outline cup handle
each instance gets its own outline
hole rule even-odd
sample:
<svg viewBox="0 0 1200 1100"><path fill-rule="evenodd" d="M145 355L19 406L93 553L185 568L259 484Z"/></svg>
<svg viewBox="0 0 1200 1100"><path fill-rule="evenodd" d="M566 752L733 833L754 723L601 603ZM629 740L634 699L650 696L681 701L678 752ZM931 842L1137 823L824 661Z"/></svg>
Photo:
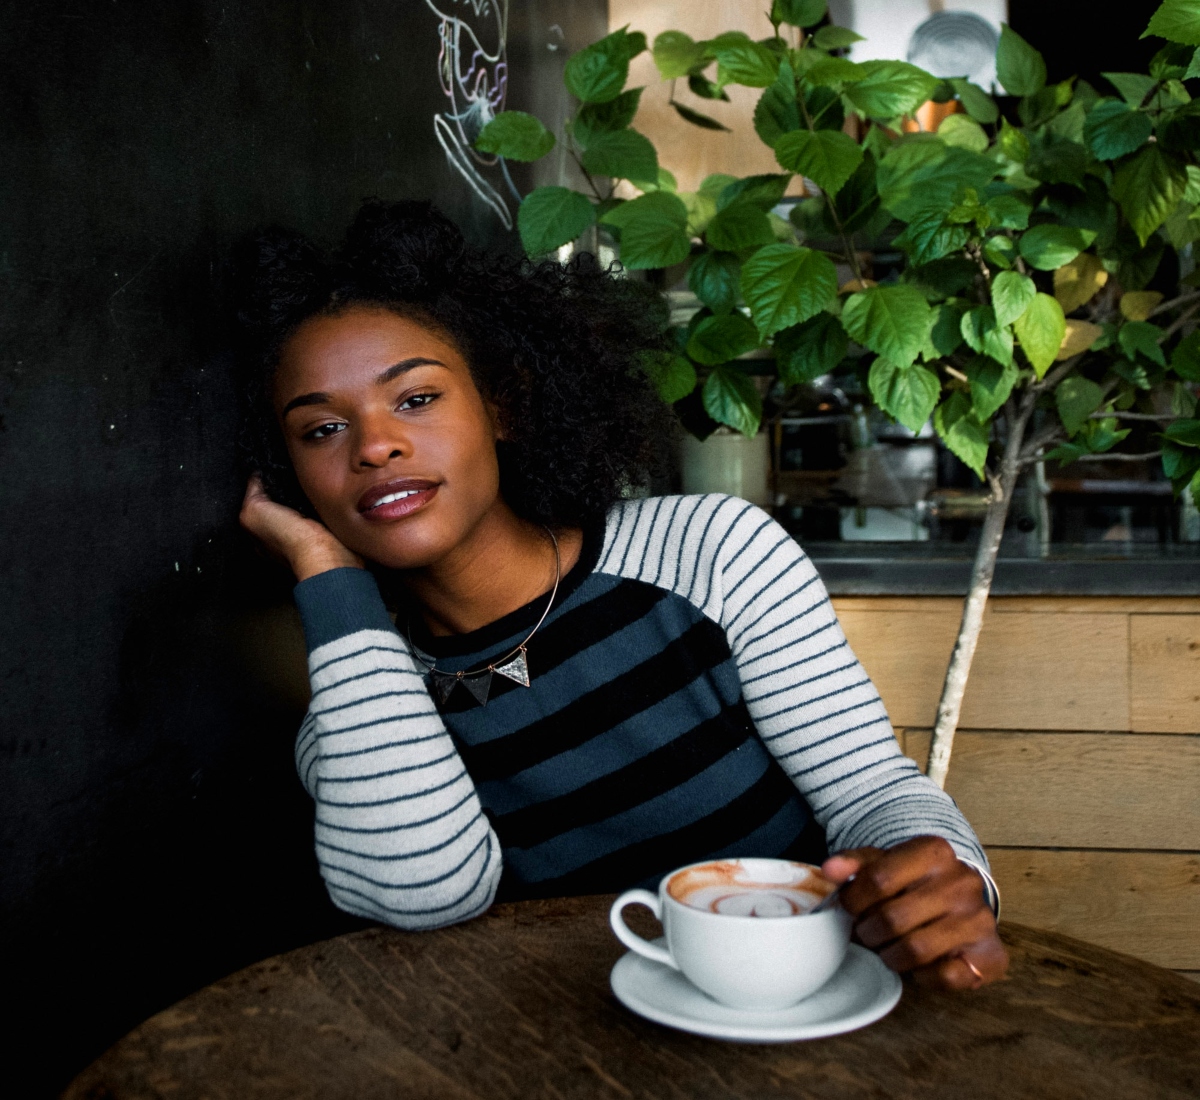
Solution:
<svg viewBox="0 0 1200 1100"><path fill-rule="evenodd" d="M614 903L610 911L610 924L613 931L621 942L630 949L646 958L678 970L679 968L668 950L656 944L651 943L630 930L623 920L623 911L626 906L633 904L640 904L649 908L657 919L661 920L661 906L659 898L655 894L643 889L631 889L622 894Z"/></svg>

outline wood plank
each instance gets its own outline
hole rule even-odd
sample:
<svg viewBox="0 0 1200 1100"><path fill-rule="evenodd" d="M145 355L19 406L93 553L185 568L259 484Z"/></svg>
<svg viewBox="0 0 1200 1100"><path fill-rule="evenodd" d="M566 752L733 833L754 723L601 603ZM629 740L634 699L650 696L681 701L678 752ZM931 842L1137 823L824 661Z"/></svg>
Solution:
<svg viewBox="0 0 1200 1100"><path fill-rule="evenodd" d="M994 612L1025 611L1042 614L1103 613L1108 614L1200 614L1200 597L1043 597L993 596L989 601L989 609ZM885 596L839 596L831 599L836 610L914 611L953 610L961 615L962 599L956 597Z"/></svg>
<svg viewBox="0 0 1200 1100"><path fill-rule="evenodd" d="M1154 615L1132 615L1130 619L1131 705L1131 725L1134 730L1159 732L1200 733L1200 615Z"/></svg>
<svg viewBox="0 0 1200 1100"><path fill-rule="evenodd" d="M1200 983L1200 970L1176 970L1175 972L1179 975L1193 981Z"/></svg>
<svg viewBox="0 0 1200 1100"><path fill-rule="evenodd" d="M962 726L980 729L1078 730L1129 730L1128 624L1125 616L1090 612L1067 616L1020 612L999 614L988 610L964 701ZM894 725L931 727L959 621L958 611L944 607L925 611L875 611L849 607L838 614L851 645L877 685Z"/></svg>
<svg viewBox="0 0 1200 1100"><path fill-rule="evenodd" d="M1013 848L988 848L988 856L1002 895L1003 918L1074 936L1164 966L1191 970L1200 968L1200 853L1053 851Z"/></svg>
<svg viewBox="0 0 1200 1100"><path fill-rule="evenodd" d="M956 736L946 787L985 844L1082 848L1128 848L1190 851L1200 849L1200 737L1134 734L1005 733L960 731ZM929 731L906 730L902 746L923 770L930 740Z"/></svg>

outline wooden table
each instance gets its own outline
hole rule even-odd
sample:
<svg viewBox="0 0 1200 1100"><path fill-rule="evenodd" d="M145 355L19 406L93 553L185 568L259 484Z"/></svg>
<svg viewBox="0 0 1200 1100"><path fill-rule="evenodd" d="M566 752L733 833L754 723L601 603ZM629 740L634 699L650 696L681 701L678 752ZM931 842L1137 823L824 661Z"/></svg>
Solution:
<svg viewBox="0 0 1200 1100"><path fill-rule="evenodd" d="M608 896L499 905L477 921L431 933L411 934L376 928L323 942L254 965L192 995L138 1027L78 1077L64 1095L73 1100L134 1100L199 1098L321 1100L613 1097L712 1098L994 1098L1164 1100L1200 1097L1200 987L1162 969L1072 939L1013 925L1001 926L1013 960L1009 980L969 995L927 993L908 983L894 1013L867 1029L830 1039L773 1046L720 1043L661 1028L626 1011L610 994L607 975L622 950L607 927Z"/></svg>

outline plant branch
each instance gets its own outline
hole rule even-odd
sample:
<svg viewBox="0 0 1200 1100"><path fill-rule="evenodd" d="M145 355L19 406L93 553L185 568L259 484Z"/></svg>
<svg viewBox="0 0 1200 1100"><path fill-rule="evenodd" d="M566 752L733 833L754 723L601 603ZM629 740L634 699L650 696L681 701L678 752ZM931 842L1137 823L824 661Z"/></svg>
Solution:
<svg viewBox="0 0 1200 1100"><path fill-rule="evenodd" d="M1148 318L1152 317L1178 307L1187 305L1196 301L1200 301L1200 291L1194 291L1178 296L1177 298L1167 301L1161 303L1148 314Z"/></svg>
<svg viewBox="0 0 1200 1100"><path fill-rule="evenodd" d="M1146 461L1161 457L1162 451L1157 449L1156 451L1137 454L1111 452L1081 455L1072 462L1100 462L1104 461L1127 462L1135 462Z"/></svg>
<svg viewBox="0 0 1200 1100"><path fill-rule="evenodd" d="M1080 353L1064 361L1050 371L1039 381L1035 382L1029 386L1027 393L1033 395L1034 400L1042 393L1052 390L1082 359L1084 353Z"/></svg>
<svg viewBox="0 0 1200 1100"><path fill-rule="evenodd" d="M604 196L601 195L591 174L585 169L579 156L571 149L568 153L573 159L586 180L597 200L601 202L606 201ZM611 198L611 188L610 193L609 197Z"/></svg>
<svg viewBox="0 0 1200 1100"><path fill-rule="evenodd" d="M1162 343L1175 332L1190 320L1200 308L1200 302L1197 302L1186 310L1173 322L1164 331L1163 335L1159 339L1158 344Z"/></svg>
<svg viewBox="0 0 1200 1100"><path fill-rule="evenodd" d="M1111 412L1098 412L1091 414L1090 419L1098 420L1115 418L1120 420L1133 421L1160 422L1171 422L1183 418L1175 414L1166 414L1162 415L1115 411Z"/></svg>

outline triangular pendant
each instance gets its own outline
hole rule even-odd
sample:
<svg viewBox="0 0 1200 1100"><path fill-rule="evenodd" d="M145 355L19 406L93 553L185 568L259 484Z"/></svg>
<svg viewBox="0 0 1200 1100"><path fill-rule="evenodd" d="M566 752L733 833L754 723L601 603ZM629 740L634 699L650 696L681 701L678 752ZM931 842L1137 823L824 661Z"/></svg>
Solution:
<svg viewBox="0 0 1200 1100"><path fill-rule="evenodd" d="M445 703L454 688L459 683L459 679L456 675L431 671L429 675L440 702Z"/></svg>
<svg viewBox="0 0 1200 1100"><path fill-rule="evenodd" d="M492 669L481 674L463 678L461 683L476 699L481 706L486 705L492 679Z"/></svg>
<svg viewBox="0 0 1200 1100"><path fill-rule="evenodd" d="M522 648L508 661L501 665L494 667L494 672L527 687L531 686L525 647Z"/></svg>

